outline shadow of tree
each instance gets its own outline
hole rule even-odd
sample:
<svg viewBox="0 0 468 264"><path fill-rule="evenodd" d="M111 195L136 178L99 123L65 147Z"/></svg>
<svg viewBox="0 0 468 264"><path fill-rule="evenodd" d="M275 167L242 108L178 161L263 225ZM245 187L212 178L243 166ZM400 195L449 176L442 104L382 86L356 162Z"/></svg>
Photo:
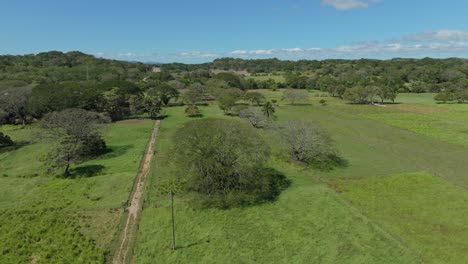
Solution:
<svg viewBox="0 0 468 264"><path fill-rule="evenodd" d="M185 245L180 246L176 246L176 249L181 249L190 248L192 247L201 245L210 243L210 239L200 239L202 240Z"/></svg>
<svg viewBox="0 0 468 264"><path fill-rule="evenodd" d="M330 154L325 156L324 156L319 159L313 161L308 165L316 169L323 171L331 171L336 168L345 168L349 166L349 161L335 154Z"/></svg>
<svg viewBox="0 0 468 264"><path fill-rule="evenodd" d="M105 159L114 158L125 154L128 150L133 148L135 146L131 145L122 145L118 146L111 146L108 148L108 152L104 155L99 158L101 159Z"/></svg>
<svg viewBox="0 0 468 264"><path fill-rule="evenodd" d="M2 147L0 149L0 154L3 153L17 150L30 144L32 143L29 141L15 141L14 144L15 145Z"/></svg>
<svg viewBox="0 0 468 264"><path fill-rule="evenodd" d="M67 178L74 178L91 177L99 175L105 168L103 165L83 165L85 166L81 166L71 169L70 172L70 176Z"/></svg>

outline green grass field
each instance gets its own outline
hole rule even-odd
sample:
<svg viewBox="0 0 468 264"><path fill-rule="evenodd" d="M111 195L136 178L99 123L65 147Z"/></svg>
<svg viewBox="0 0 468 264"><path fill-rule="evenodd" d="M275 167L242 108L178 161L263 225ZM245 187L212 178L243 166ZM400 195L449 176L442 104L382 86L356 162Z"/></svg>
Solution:
<svg viewBox="0 0 468 264"><path fill-rule="evenodd" d="M151 121L129 120L110 125L104 132L106 142L112 151L99 159L87 162L73 168L74 173L96 170L96 176L83 176L70 179L57 178L46 174L43 159L51 143L40 139L40 132L38 128L30 127L3 127L4 131L11 135L13 139L25 145L16 150L0 154L0 263L102 263L111 246L115 234L118 230L119 221L139 167L140 161L153 126Z"/></svg>
<svg viewBox="0 0 468 264"><path fill-rule="evenodd" d="M370 178L344 181L336 185L345 198L354 206L358 208L399 239L406 241L410 247L419 252L426 263L468 263L468 255L466 251L468 247L468 228L466 224L468 192L435 176L424 174L402 174L381 178Z"/></svg>
<svg viewBox="0 0 468 264"><path fill-rule="evenodd" d="M234 208L226 210L192 208L191 197L183 192L177 177L178 170L172 162L172 136L184 123L194 120L185 116L183 107L166 108L168 117L162 121L156 148L156 154L145 196L145 205L134 251L134 263L424 263L468 263L468 212L465 205L468 201L468 148L467 105L434 103L433 94L400 94L396 101L401 104L388 104L384 107L365 105L351 105L336 98L317 96L324 94L313 90L308 104L289 105L281 101L282 91L260 90L270 100L277 99L276 114L279 120L306 119L321 125L330 133L342 157L348 161L349 166L326 172L302 167L289 161L282 152L277 136L267 128L259 131L271 147L272 157L268 164L288 177L293 184L282 193L276 202L243 208ZM75 178L66 179L50 176L45 172L44 159L51 143L41 137L41 131L38 127L4 126L0 128L20 144L16 150L0 153L0 263L101 263L109 260L122 215L153 125L150 120L129 120L113 124L103 130L108 146L113 150L101 158L72 167ZM178 250L171 251L170 190L175 190L176 230ZM229 118L213 103L201 108L203 117ZM327 101L326 107L319 104L320 98ZM95 172L94 176L85 174Z"/></svg>
<svg viewBox="0 0 468 264"><path fill-rule="evenodd" d="M454 113L448 118L458 119L458 111L465 111L462 105L452 108L435 104L429 95L401 95L398 99L405 104L384 107L351 105L334 98L326 98L328 106L318 105L318 97L310 98L310 105L291 106L279 101L277 115L279 120L303 118L321 124L333 137L342 157L349 161L349 166L326 172L309 169L288 162L281 153L275 137L271 132L264 130L262 134L272 147L274 154L269 165L282 172L292 181L292 185L282 194L277 202L252 207L223 210L201 210L190 207L189 198L182 193L176 195L176 231L179 249L175 252L171 251L170 205L167 190L177 188L176 168L171 163L171 135L189 119L184 117L182 108L168 109L169 117L162 122L151 182L147 189L146 206L144 210L135 252L135 263L151 263L156 260L162 263L466 263L468 255L466 248L467 229L460 223L468 223L467 210L456 210L466 201L468 184L467 148L462 144L413 130L408 126L397 126L388 121L396 122L399 118L395 113L402 110L416 115L421 107L431 109L429 116L441 110ZM204 116L227 118L214 105L202 109ZM281 99L281 92L262 91L270 99ZM449 231L445 237L435 233L434 229L438 224ZM399 215L411 222L407 225L396 219ZM381 114L388 115L387 119L373 118ZM391 185L393 177L398 180L400 185ZM429 122L429 130L437 125ZM438 195L442 195L441 200L436 202ZM399 198L399 187L403 193Z"/></svg>

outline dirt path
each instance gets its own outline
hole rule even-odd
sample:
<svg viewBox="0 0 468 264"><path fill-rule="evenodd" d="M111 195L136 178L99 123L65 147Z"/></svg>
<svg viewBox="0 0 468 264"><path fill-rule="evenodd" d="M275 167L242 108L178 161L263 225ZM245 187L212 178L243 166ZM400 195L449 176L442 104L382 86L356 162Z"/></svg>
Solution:
<svg viewBox="0 0 468 264"><path fill-rule="evenodd" d="M114 264L129 263L129 252L132 250L135 239L138 226L142 210L144 197L143 196L146 184L151 167L151 163L154 153L155 145L160 125L160 121L158 119L155 123L150 142L149 142L137 180L136 186L132 195L130 198L130 204L127 210L128 213L124 229L121 235L118 243L118 247L115 253L112 263Z"/></svg>

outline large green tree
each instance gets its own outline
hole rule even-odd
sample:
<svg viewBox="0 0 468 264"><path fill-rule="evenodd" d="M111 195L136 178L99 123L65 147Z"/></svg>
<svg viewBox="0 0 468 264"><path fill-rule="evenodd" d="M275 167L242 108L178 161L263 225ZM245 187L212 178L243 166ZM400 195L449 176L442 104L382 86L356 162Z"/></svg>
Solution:
<svg viewBox="0 0 468 264"><path fill-rule="evenodd" d="M266 172L264 167L270 155L270 150L268 146L251 126L239 121L215 119L202 119L187 123L175 134L175 154L178 167L189 173L189 189L203 195L219 200L222 207L241 204L270 199L277 196L278 187L283 186L278 183L278 175Z"/></svg>
<svg viewBox="0 0 468 264"><path fill-rule="evenodd" d="M45 116L41 123L47 136L51 138L55 144L48 156L48 163L51 171L56 171L57 169L64 168L64 176L70 176L70 166L103 154L107 151L106 143L100 134L99 126L97 125L108 121L97 113L87 111L80 109L67 109L59 112L52 112Z"/></svg>

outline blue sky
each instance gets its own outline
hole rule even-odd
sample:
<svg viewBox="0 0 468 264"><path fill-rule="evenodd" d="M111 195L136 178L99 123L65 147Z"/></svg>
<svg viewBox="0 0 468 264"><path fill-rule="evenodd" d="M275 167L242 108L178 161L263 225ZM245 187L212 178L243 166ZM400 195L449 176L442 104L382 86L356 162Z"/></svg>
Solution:
<svg viewBox="0 0 468 264"><path fill-rule="evenodd" d="M173 0L169 1L149 0L93 0L10 0L0 0L0 54L23 54L54 50L68 51L78 50L101 57L129 60L169 62L175 61L192 63L210 61L218 57L305 59L348 58L434 57L468 57L468 1L464 0L313 0L240 0L235 1L207 0Z"/></svg>

